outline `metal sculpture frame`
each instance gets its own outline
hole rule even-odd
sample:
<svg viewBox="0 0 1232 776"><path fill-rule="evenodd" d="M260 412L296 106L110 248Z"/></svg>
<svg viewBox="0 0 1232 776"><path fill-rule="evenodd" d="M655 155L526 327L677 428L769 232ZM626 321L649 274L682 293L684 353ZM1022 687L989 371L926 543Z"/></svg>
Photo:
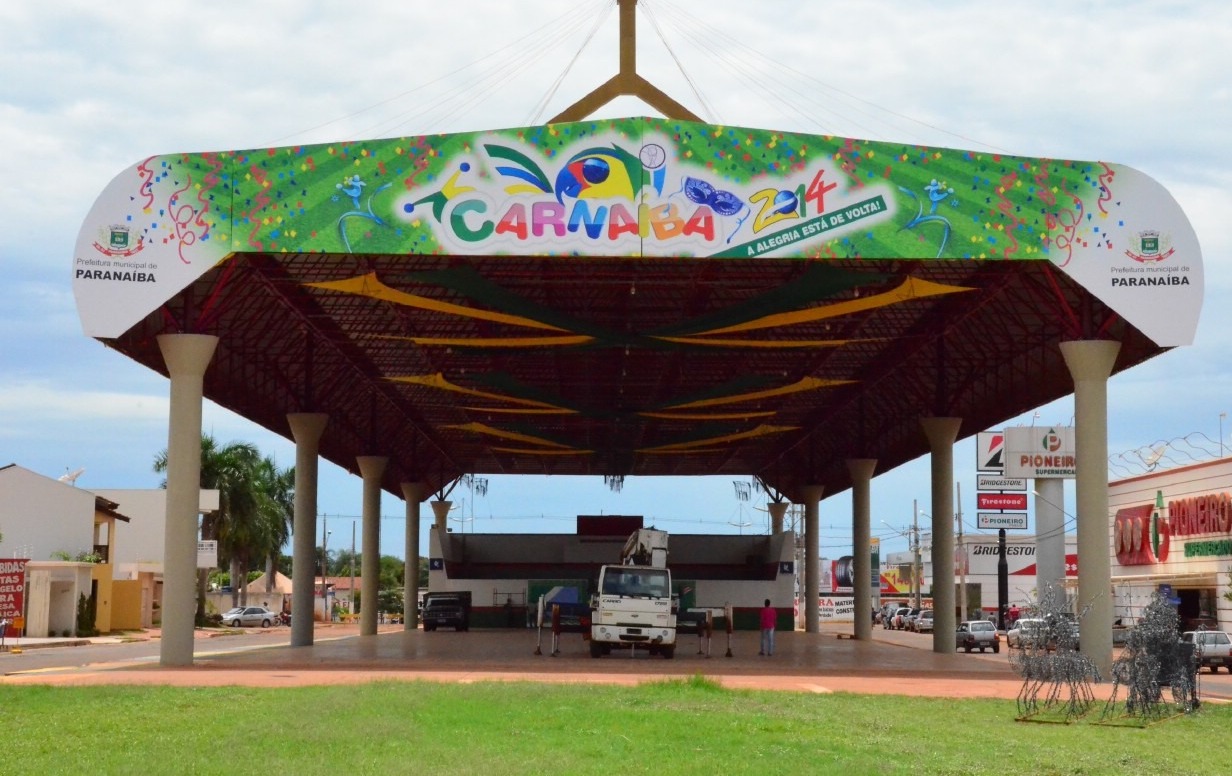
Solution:
<svg viewBox="0 0 1232 776"><path fill-rule="evenodd" d="M1135 718L1144 723L1150 723L1172 715L1176 712L1193 713L1200 705L1197 680L1197 662L1193 644L1187 644L1181 641L1176 608L1164 595L1157 595L1147 607L1142 618L1129 632L1125 648L1113 665L1113 692L1101 715L1101 722L1123 717ZM1165 702L1162 688L1166 684L1170 689L1171 703ZM1124 703L1119 700L1122 687L1125 691Z"/></svg>
<svg viewBox="0 0 1232 776"><path fill-rule="evenodd" d="M1079 652L1079 624L1085 609L1075 618L1063 592L1050 588L1033 604L1026 609L1028 617L1041 620L1044 624L1026 641L1020 643L1018 653L1011 652L1010 664L1024 681L1017 697L1018 720L1050 721L1060 714L1063 722L1070 722L1085 715L1094 705L1095 699L1091 684L1102 680L1097 666L1088 656Z"/></svg>

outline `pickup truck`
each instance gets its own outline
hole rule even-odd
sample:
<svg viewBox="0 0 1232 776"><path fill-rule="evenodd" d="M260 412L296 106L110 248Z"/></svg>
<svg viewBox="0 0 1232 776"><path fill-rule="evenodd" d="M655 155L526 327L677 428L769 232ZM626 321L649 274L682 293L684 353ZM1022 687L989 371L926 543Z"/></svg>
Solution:
<svg viewBox="0 0 1232 776"><path fill-rule="evenodd" d="M1221 665L1232 672L1232 640L1226 632L1214 630L1199 630L1182 633L1182 642L1195 644L1195 649L1199 666L1208 667L1212 673L1217 673Z"/></svg>
<svg viewBox="0 0 1232 776"><path fill-rule="evenodd" d="M458 631L467 631L469 627L470 593L430 593L425 597L422 618L424 631L432 631L442 626L454 628Z"/></svg>

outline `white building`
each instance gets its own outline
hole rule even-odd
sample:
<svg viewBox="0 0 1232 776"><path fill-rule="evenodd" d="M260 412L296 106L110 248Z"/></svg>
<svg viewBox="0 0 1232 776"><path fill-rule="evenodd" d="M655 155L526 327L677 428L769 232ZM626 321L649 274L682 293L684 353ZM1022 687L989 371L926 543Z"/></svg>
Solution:
<svg viewBox="0 0 1232 776"><path fill-rule="evenodd" d="M78 635L80 627L108 632L112 629L114 596L111 557L117 545L116 527L129 519L116 510L116 504L63 481L47 477L12 463L0 469L0 558L13 573L6 573L0 597L0 618L23 622L23 635L42 637L54 635ZM79 622L81 601L89 601L95 616L91 622Z"/></svg>
<svg viewBox="0 0 1232 776"><path fill-rule="evenodd" d="M978 610L987 618L996 614L999 591L998 583L999 541L995 534L968 534L955 543L956 583L960 588L965 582L968 598L968 616L974 618ZM1035 602L1038 596L1037 585L1036 541L1034 533L1007 531L1006 544L1007 588L1007 606L1023 608ZM911 600L913 590L910 586L911 568L915 561L913 552L888 553L883 566L882 600ZM924 598L932 589L931 536L926 533L921 535L920 564L922 569ZM1071 534L1065 540L1065 573L1068 582L1077 581L1078 561L1075 536Z"/></svg>
<svg viewBox="0 0 1232 776"><path fill-rule="evenodd" d="M1190 626L1201 623L1226 629L1232 628L1232 601L1227 600L1232 583L1232 459L1226 458L1112 482L1108 488L1112 543L1112 582L1116 616L1129 623L1136 619L1155 596L1164 593L1176 604L1183 624Z"/></svg>

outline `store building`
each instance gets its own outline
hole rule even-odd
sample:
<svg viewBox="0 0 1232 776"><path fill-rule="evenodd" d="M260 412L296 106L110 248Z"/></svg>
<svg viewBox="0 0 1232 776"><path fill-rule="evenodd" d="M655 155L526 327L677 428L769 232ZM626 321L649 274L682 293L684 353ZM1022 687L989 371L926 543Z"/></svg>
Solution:
<svg viewBox="0 0 1232 776"><path fill-rule="evenodd" d="M1176 606L1183 626L1232 627L1232 602L1228 597L1232 588L1232 459L1226 458L1112 482L1109 487L1109 510L1112 523L1112 588L1116 617L1128 625L1137 619L1155 596L1164 593Z"/></svg>

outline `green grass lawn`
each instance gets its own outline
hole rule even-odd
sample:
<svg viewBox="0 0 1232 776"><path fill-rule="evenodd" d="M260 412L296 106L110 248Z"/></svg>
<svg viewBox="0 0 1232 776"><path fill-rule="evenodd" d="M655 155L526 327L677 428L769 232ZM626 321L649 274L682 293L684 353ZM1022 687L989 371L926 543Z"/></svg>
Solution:
<svg viewBox="0 0 1232 776"><path fill-rule="evenodd" d="M1228 772L1226 738L1232 719L1230 707L1207 704L1196 714L1143 727L1112 727L1082 721L1070 725L1018 723L1013 701L920 699L903 697L723 690L708 680L697 678L628 687L518 683L440 684L425 682L282 689L10 686L3 688L0 721L8 735L3 754L5 771L38 774L82 773L197 774L263 771L282 774L614 774L876 774L909 773L976 774L1187 774Z"/></svg>

